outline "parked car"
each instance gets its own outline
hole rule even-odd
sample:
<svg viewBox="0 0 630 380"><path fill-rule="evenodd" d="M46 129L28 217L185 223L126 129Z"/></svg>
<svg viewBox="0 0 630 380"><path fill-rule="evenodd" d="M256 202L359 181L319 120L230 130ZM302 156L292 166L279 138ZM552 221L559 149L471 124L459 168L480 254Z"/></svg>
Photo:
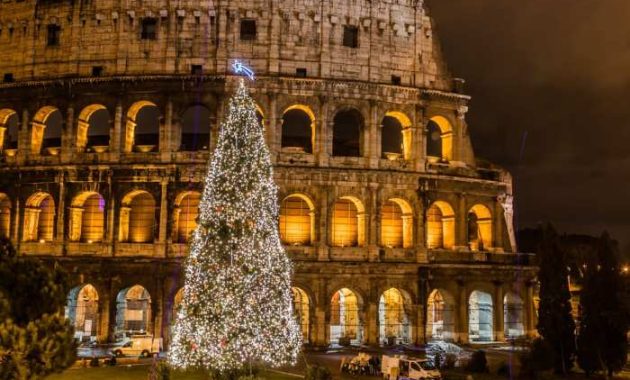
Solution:
<svg viewBox="0 0 630 380"><path fill-rule="evenodd" d="M410 358L405 355L397 355L393 356L383 355L381 365L381 369L384 379L389 380L441 380L441 374L431 361L427 359Z"/></svg>
<svg viewBox="0 0 630 380"><path fill-rule="evenodd" d="M162 350L162 338L155 338L151 335L145 335L143 336L136 336L126 337L121 341L112 349L112 353L117 357L128 356L135 356L148 357L159 354Z"/></svg>

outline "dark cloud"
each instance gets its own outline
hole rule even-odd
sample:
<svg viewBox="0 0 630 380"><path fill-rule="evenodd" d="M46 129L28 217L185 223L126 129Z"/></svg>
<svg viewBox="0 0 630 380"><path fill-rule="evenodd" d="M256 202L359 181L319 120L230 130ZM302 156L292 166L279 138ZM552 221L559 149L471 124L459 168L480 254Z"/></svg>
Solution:
<svg viewBox="0 0 630 380"><path fill-rule="evenodd" d="M445 57L453 74L467 80L467 92L473 96L468 119L477 155L490 159L509 168L515 176L520 227L531 226L540 221L552 221L561 229L570 232L598 234L606 228L620 241L623 249L630 251L630 157L630 23L626 21L630 13L630 0L428 0L430 11L436 22Z"/></svg>

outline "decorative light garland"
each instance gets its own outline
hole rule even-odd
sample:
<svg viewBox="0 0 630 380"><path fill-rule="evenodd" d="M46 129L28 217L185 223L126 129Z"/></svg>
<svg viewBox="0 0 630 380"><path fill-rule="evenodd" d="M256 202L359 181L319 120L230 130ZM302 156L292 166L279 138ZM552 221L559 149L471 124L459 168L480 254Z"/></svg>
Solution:
<svg viewBox="0 0 630 380"><path fill-rule="evenodd" d="M263 128L258 121L254 102L241 78L238 89L230 101L227 117L221 128L216 149L211 160L200 205L199 223L192 237L189 255L185 263L184 297L174 325L169 361L176 368L203 368L221 371L239 369L250 363L264 363L273 367L295 363L302 344L300 327L294 315L291 288L292 265L283 248L278 233L277 188L273 180L273 170L269 151L264 139Z"/></svg>

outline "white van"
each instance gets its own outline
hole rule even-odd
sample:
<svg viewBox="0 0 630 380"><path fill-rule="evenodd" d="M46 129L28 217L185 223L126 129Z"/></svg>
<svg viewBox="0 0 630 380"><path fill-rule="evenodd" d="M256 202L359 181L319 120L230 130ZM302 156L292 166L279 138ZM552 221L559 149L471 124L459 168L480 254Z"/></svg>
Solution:
<svg viewBox="0 0 630 380"><path fill-rule="evenodd" d="M155 338L151 335L144 335L142 336L133 336L125 338L112 351L113 354L118 357L127 356L137 356L148 357L159 354L162 349L162 338Z"/></svg>
<svg viewBox="0 0 630 380"><path fill-rule="evenodd" d="M441 380L441 375L439 371L430 360L426 359L409 358L404 355L399 355L393 356L383 355L381 365L381 369L384 379L389 380Z"/></svg>

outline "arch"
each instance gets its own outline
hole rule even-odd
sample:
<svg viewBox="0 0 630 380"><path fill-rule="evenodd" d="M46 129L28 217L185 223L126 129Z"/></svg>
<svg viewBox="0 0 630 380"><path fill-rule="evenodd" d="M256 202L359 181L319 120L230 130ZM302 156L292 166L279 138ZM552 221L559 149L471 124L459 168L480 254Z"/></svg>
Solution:
<svg viewBox="0 0 630 380"><path fill-rule="evenodd" d="M292 287L291 290L292 290L293 304L295 316L301 328L303 340L304 343L308 343L310 335L310 312L311 302L309 297L307 293L302 289L298 287Z"/></svg>
<svg viewBox="0 0 630 380"><path fill-rule="evenodd" d="M145 334L150 332L151 310L151 297L148 291L142 285L134 285L119 292L117 296L116 323L116 328L117 332L123 332L128 335L137 334Z"/></svg>
<svg viewBox="0 0 630 380"><path fill-rule="evenodd" d="M391 111L386 113L381 122L381 144L382 158L393 159L400 157L407 159L411 159L412 136L411 129L412 122L404 113L396 111Z"/></svg>
<svg viewBox="0 0 630 380"><path fill-rule="evenodd" d="M61 146L62 125L63 123L61 112L56 107L50 106L44 106L38 110L34 117L32 122L31 139L31 154L41 154L44 148L47 154L53 155L57 155Z"/></svg>
<svg viewBox="0 0 630 380"><path fill-rule="evenodd" d="M333 121L333 139L332 156L359 157L363 155L362 139L364 131L364 119L360 111L354 108L349 108L340 111L335 114Z"/></svg>
<svg viewBox="0 0 630 380"><path fill-rule="evenodd" d="M90 151L102 152L108 149L110 141L110 115L106 107L100 104L91 104L82 109L78 117L77 128L76 147L79 152Z"/></svg>
<svg viewBox="0 0 630 380"><path fill-rule="evenodd" d="M361 201L357 198L350 196L345 196L338 199L333 206L332 221L331 227L332 229L332 245L338 247L344 247L363 246L365 243L365 209Z"/></svg>
<svg viewBox="0 0 630 380"><path fill-rule="evenodd" d="M427 303L427 325L426 332L428 340L442 340L447 341L454 340L455 336L455 304L454 299L450 293L443 289L434 289L429 295Z"/></svg>
<svg viewBox="0 0 630 380"><path fill-rule="evenodd" d="M360 317L360 312L362 308L362 302L359 296L353 291L347 288L342 288L334 293L331 299L330 328L330 343L342 345L357 344L361 344L363 339L363 323Z"/></svg>
<svg viewBox="0 0 630 380"><path fill-rule="evenodd" d="M469 342L485 342L493 340L493 332L494 328L493 321L493 303L492 296L488 293L476 290L470 294L469 299Z"/></svg>
<svg viewBox="0 0 630 380"><path fill-rule="evenodd" d="M0 109L0 152L1 152L7 149L17 149L19 122L17 113L11 109Z"/></svg>
<svg viewBox="0 0 630 380"><path fill-rule="evenodd" d="M525 335L523 312L524 311L522 298L519 295L513 292L508 292L504 297L504 329L506 338L517 338Z"/></svg>
<svg viewBox="0 0 630 380"><path fill-rule="evenodd" d="M139 243L151 243L154 239L156 225L155 220L155 211L156 210L154 197L148 192L143 190L136 190L129 193L123 198L120 210L119 239L122 242Z"/></svg>
<svg viewBox="0 0 630 380"><path fill-rule="evenodd" d="M266 122L265 116L265 113L260 105L256 102L255 101L256 115L257 119L260 125L263 129L264 131Z"/></svg>
<svg viewBox="0 0 630 380"><path fill-rule="evenodd" d="M413 246L413 212L411 207L408 202L403 199L397 198L391 198L385 202L381 209L381 245L390 248L409 248Z"/></svg>
<svg viewBox="0 0 630 380"><path fill-rule="evenodd" d="M90 284L85 284L76 287L71 290L68 295L65 311L66 318L69 319L75 330L75 338L80 341L91 341L96 339L99 322L99 305L98 307L99 296L95 287Z"/></svg>
<svg viewBox="0 0 630 380"><path fill-rule="evenodd" d="M23 240L29 242L37 241L40 242L49 242L53 241L54 233L55 207L55 203L53 198L50 194L43 192L37 192L28 199L25 207Z"/></svg>
<svg viewBox="0 0 630 380"><path fill-rule="evenodd" d="M408 307L404 307L409 303L405 301L405 298L409 299L409 297L404 297L401 290L395 288L391 288L382 293L379 302L379 341L384 345L405 344L410 343L412 335L411 332L411 325L407 311Z"/></svg>
<svg viewBox="0 0 630 380"><path fill-rule="evenodd" d="M125 152L131 152L135 149L144 152L159 151L159 143L160 113L156 104L150 101L142 100L132 104L127 113L127 117L125 133L125 145L124 143Z"/></svg>
<svg viewBox="0 0 630 380"><path fill-rule="evenodd" d="M200 104L189 106L182 115L181 124L181 136L180 151L209 151L211 128L211 114L210 109L205 106Z"/></svg>
<svg viewBox="0 0 630 380"><path fill-rule="evenodd" d="M282 128L281 147L289 152L312 153L315 142L316 131L315 116L312 110L306 105L297 104L291 106L284 110Z"/></svg>
<svg viewBox="0 0 630 380"><path fill-rule="evenodd" d="M470 209L468 213L467 229L468 233L468 243L471 250L476 251L483 251L491 248L493 236L492 215L488 207L481 204L477 204Z"/></svg>
<svg viewBox="0 0 630 380"><path fill-rule="evenodd" d="M434 116L429 121L427 128L427 156L437 158L445 161L449 161L453 159L453 127L450 121L446 118L442 116Z"/></svg>
<svg viewBox="0 0 630 380"><path fill-rule="evenodd" d="M0 193L0 237L10 238L11 228L11 201L9 197L5 193Z"/></svg>
<svg viewBox="0 0 630 380"><path fill-rule="evenodd" d="M173 225L174 227L175 236L173 240L178 243L187 243L197 226L197 221L199 213L199 206L201 198L201 194L196 191L186 191L179 194L176 198L175 203L175 207L173 215L174 221Z"/></svg>
<svg viewBox="0 0 630 380"><path fill-rule="evenodd" d="M279 223L280 236L283 243L290 245L312 245L315 239L315 209L314 204L308 196L296 193L288 196L281 202L280 210Z"/></svg>
<svg viewBox="0 0 630 380"><path fill-rule="evenodd" d="M104 239L105 223L105 200L98 192L84 192L79 194L73 199L70 210L69 239L75 242L79 241L90 243L100 242Z"/></svg>
<svg viewBox="0 0 630 380"><path fill-rule="evenodd" d="M444 201L436 201L431 205L427 211L427 248L432 249L452 249L455 243L455 215L453 209L450 204Z"/></svg>

